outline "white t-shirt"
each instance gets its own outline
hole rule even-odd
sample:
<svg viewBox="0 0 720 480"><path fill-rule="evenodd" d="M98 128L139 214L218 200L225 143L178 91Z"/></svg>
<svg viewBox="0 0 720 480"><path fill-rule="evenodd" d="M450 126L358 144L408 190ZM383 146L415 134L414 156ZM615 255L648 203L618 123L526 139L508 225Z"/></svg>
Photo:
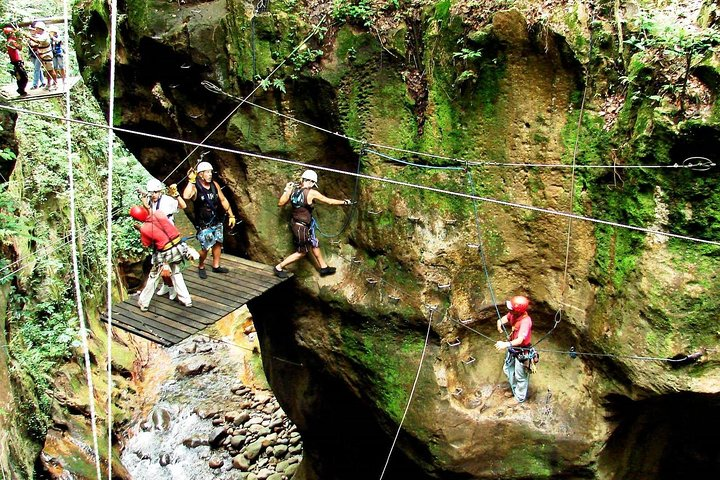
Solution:
<svg viewBox="0 0 720 480"><path fill-rule="evenodd" d="M174 198L163 194L159 199L155 202L150 201L151 212L160 211L164 213L173 224L174 222L174 215L178 210L178 201Z"/></svg>

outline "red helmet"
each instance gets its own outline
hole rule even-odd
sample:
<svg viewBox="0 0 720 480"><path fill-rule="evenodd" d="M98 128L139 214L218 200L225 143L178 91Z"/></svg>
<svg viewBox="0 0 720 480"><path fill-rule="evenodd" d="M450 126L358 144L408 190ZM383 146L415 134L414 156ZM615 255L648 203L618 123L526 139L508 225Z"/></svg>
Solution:
<svg viewBox="0 0 720 480"><path fill-rule="evenodd" d="M136 205L131 207L129 211L130 216L136 220L144 222L149 217L149 213L147 209L142 206Z"/></svg>
<svg viewBox="0 0 720 480"><path fill-rule="evenodd" d="M528 298L524 296L516 296L511 299L506 301L507 308L514 312L519 313L523 313L527 311L529 306L530 302Z"/></svg>

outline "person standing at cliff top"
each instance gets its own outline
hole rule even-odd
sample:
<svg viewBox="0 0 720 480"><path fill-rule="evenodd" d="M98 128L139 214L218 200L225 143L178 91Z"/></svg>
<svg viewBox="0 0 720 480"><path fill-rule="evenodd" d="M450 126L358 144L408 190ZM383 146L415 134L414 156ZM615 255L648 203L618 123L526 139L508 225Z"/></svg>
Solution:
<svg viewBox="0 0 720 480"><path fill-rule="evenodd" d="M523 365L523 361L519 357L531 347L532 320L527 312L530 302L528 298L523 296L516 296L506 302L509 312L497 321L498 332L503 333L503 325L510 324L511 332L507 341L497 341L495 347L498 351L507 350L503 370L508 378L512 394L519 403L524 402L527 397L530 369Z"/></svg>
<svg viewBox="0 0 720 480"><path fill-rule="evenodd" d="M50 36L46 31L46 27L45 23L41 21L36 21L33 31L29 38L28 43L34 56L40 61L46 81L46 90L52 90L57 88L57 78L52 64L53 56Z"/></svg>
<svg viewBox="0 0 720 480"><path fill-rule="evenodd" d="M223 194L219 185L213 179L213 169L209 162L199 162L196 169L188 171L188 183L183 192L184 200L194 200L194 221L197 231L197 238L202 248L198 268L198 274L201 279L207 278L207 273L205 269L205 261L209 250L213 251L212 271L216 273L228 273L229 269L220 266L223 238L223 223L225 214L228 214L228 224L231 229L235 226L236 221L227 198Z"/></svg>
<svg viewBox="0 0 720 480"><path fill-rule="evenodd" d="M312 170L307 170L302 174L299 186L292 182L288 182L278 202L278 206L282 207L290 202L293 208L290 223L290 228L294 237L297 250L286 258L274 268L275 275L285 279L288 275L284 268L288 265L304 257L308 252L312 252L320 268L319 272L321 276L331 275L335 273L336 269L327 265L319 247L319 242L315 235L316 222L312 215L314 201L316 201L330 205L351 205L351 201L347 199L343 200L328 198L316 190L318 178L316 172Z"/></svg>
<svg viewBox="0 0 720 480"><path fill-rule="evenodd" d="M20 96L27 96L26 87L29 79L23 63L21 52L21 44L16 35L15 29L11 26L5 26L3 32L7 38L7 52L9 56L11 64L13 65L13 74L16 79L17 87L17 91Z"/></svg>
<svg viewBox="0 0 720 480"><path fill-rule="evenodd" d="M65 58L64 60L65 51L63 45L63 40L59 35L58 28L51 27L49 31L51 42L51 47L53 54L53 61L52 59L53 68L57 76L59 76L62 81L63 90L65 87L66 80L65 63ZM57 87L57 79L55 84Z"/></svg>

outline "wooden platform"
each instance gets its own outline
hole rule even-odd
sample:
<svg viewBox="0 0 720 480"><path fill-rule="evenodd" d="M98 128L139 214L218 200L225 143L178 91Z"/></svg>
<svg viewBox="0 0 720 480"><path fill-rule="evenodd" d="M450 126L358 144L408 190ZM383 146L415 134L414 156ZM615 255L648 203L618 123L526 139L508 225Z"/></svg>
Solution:
<svg viewBox="0 0 720 480"><path fill-rule="evenodd" d="M189 266L183 273L188 289L193 300L193 307L183 307L178 301L170 301L167 296L154 296L147 312L142 312L137 305L137 294L119 304L113 305L112 325L162 345L171 346L214 323L287 279L280 279L273 274L273 267L241 258L223 254L221 265L230 269L230 273L224 274L213 273L211 267L207 267L208 276L205 280L198 278L196 266Z"/></svg>
<svg viewBox="0 0 720 480"><path fill-rule="evenodd" d="M23 97L17 93L17 85L13 76L13 81L9 84L0 87L0 96L7 101L24 101L37 100L61 96L71 89L82 78L78 76L67 77L64 83L58 79L58 88L54 90L47 90L44 88L31 89L32 83L32 70L28 73L30 76L30 80L26 88L28 95Z"/></svg>

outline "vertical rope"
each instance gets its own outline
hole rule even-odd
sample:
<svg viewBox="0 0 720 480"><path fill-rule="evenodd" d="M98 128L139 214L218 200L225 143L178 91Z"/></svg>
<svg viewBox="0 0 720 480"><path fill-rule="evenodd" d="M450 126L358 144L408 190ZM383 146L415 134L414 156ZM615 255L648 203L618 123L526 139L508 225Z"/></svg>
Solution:
<svg viewBox="0 0 720 480"><path fill-rule="evenodd" d="M386 471L393 451L400 433L416 389L426 352L433 319L433 315L434 311L431 310L423 349L415 378L405 409L394 438L379 480L382 480Z"/></svg>
<svg viewBox="0 0 720 480"><path fill-rule="evenodd" d="M498 319L502 317L498 308L495 294L493 289L483 245L482 232L482 228L480 223L479 212L477 205L477 200L473 198L473 207L477 232L478 232L478 249L482 261L484 274L485 274L487 286L490 293L491 301L495 309ZM468 167L467 172L467 179L470 187L472 197L477 197L471 172ZM508 335L506 330L505 332L506 336ZM503 323L503 331L505 327Z"/></svg>
<svg viewBox="0 0 720 480"><path fill-rule="evenodd" d="M112 430L113 426L112 411L112 392L113 388L112 375L112 285L113 264L112 259L112 206L113 200L112 196L113 176L114 116L115 68L117 16L117 0L110 0L111 16L109 72L109 97L108 120L109 127L108 134L108 167L107 196L107 264L106 270L107 276L107 394L107 413L108 455L107 460L108 466L108 480L112 480Z"/></svg>
<svg viewBox="0 0 720 480"><path fill-rule="evenodd" d="M74 170L72 158L72 135L70 122L66 122L65 127L67 151L70 204L70 221L73 276L77 309L84 360L84 364L88 388L88 394L91 422L91 426L95 458L96 476L98 480L101 478L100 459L96 419L95 400L90 358L89 354L88 337L83 305L79 275L77 244L76 217L76 212L74 182ZM69 32L68 17L69 13L68 0L64 0L63 5L64 29L64 45L69 45ZM66 90L65 97L65 118L70 118L71 113L70 92L66 81L65 85ZM69 67L69 55L64 56L66 73Z"/></svg>

